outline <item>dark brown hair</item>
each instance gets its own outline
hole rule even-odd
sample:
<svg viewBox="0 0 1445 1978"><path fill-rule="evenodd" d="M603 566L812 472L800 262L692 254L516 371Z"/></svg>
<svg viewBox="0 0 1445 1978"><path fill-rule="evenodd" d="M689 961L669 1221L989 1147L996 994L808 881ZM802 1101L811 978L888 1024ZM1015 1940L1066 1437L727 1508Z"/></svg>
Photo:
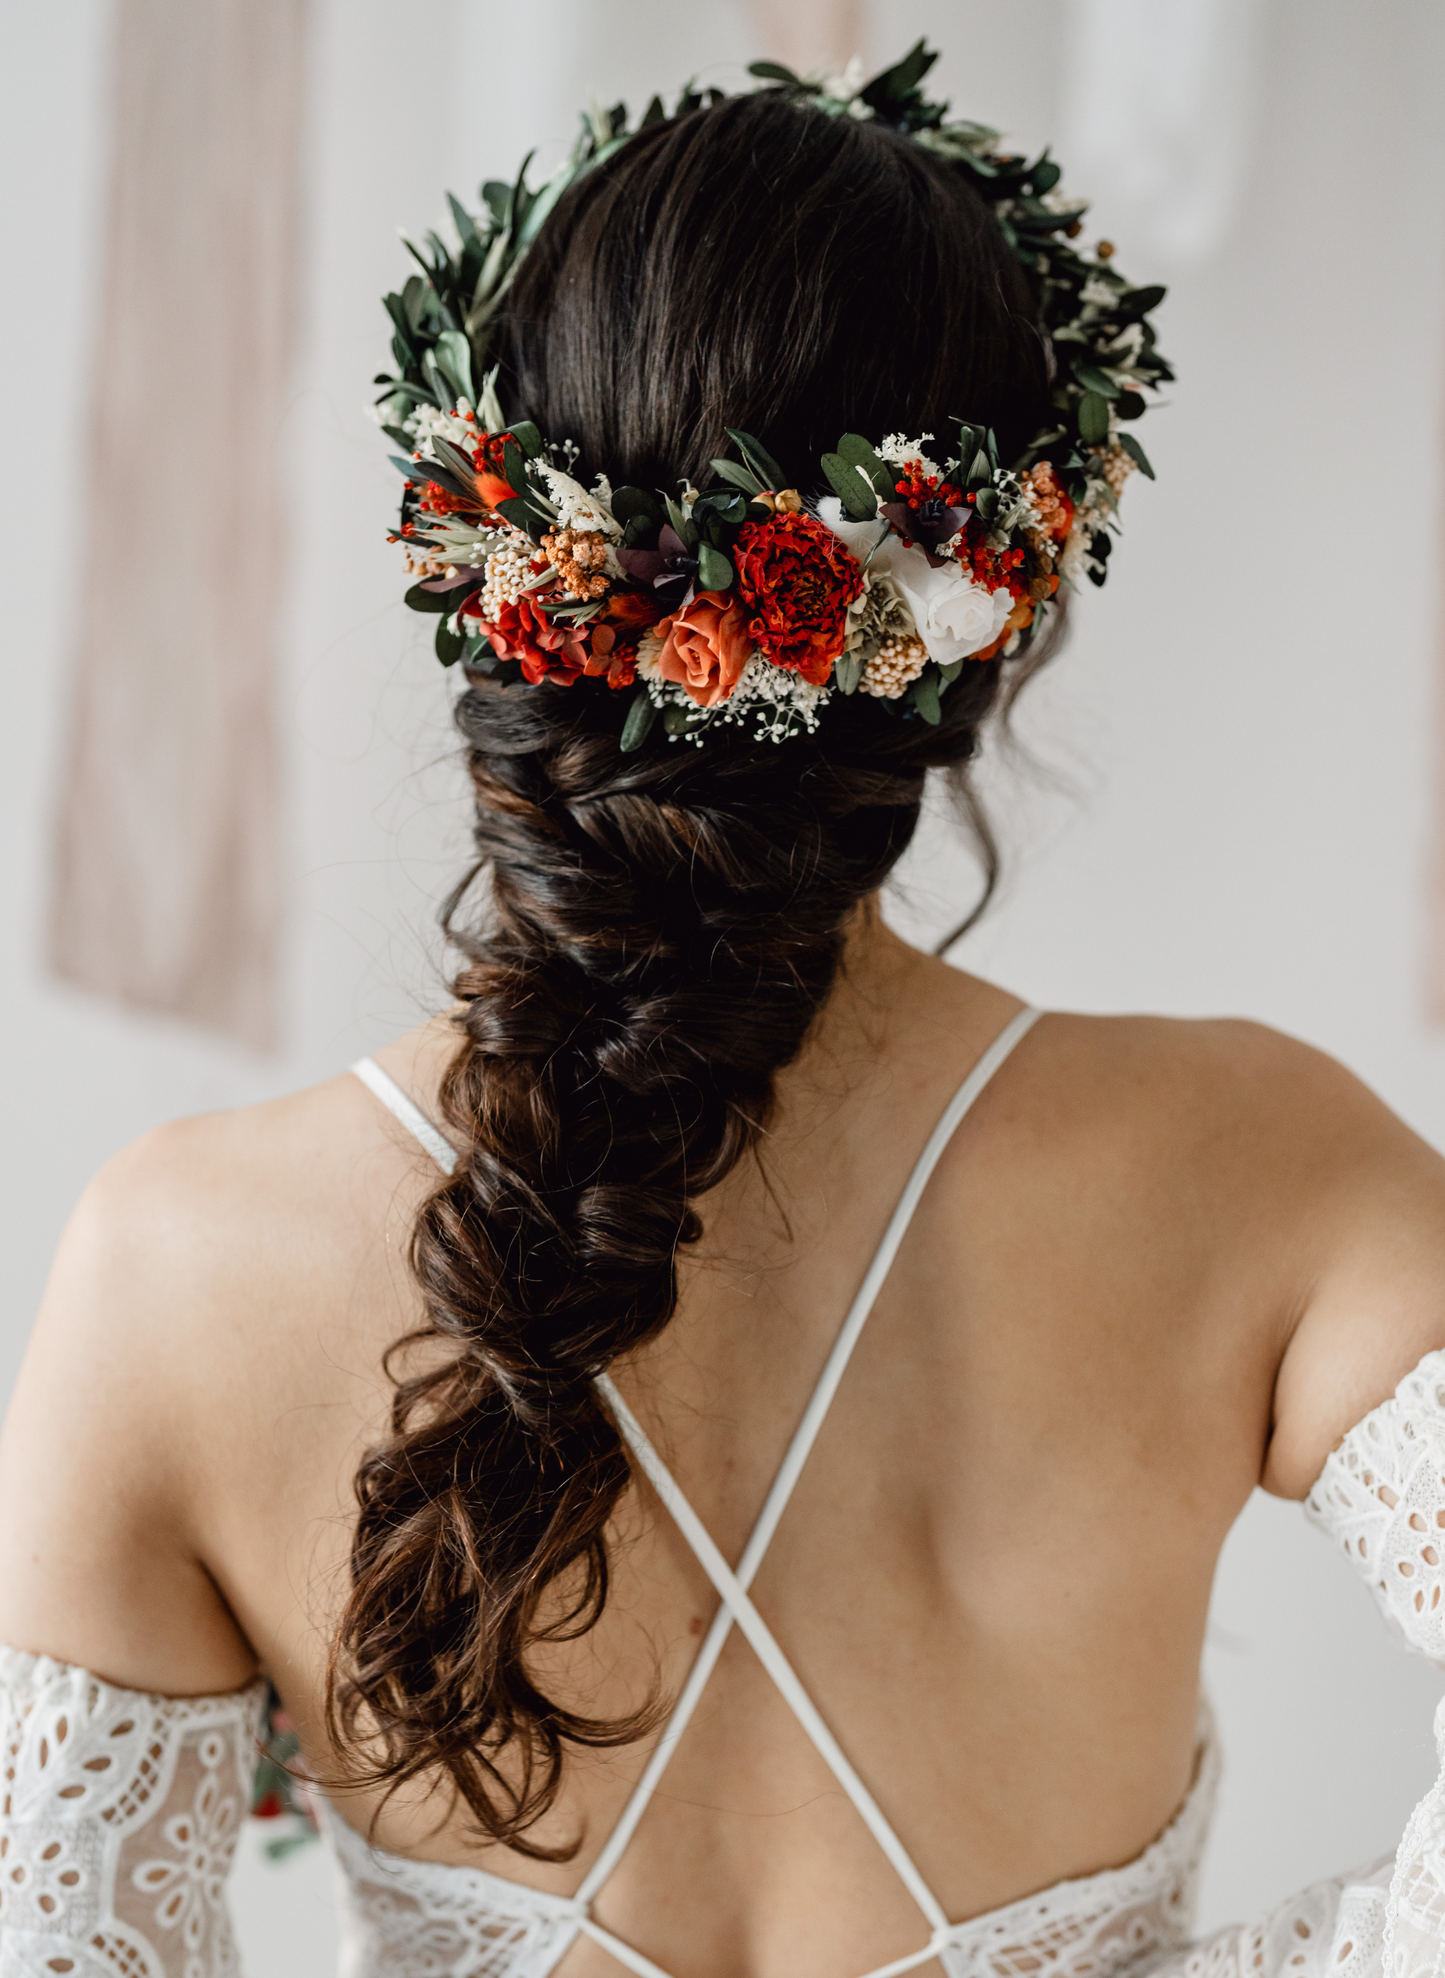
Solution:
<svg viewBox="0 0 1445 1978"><path fill-rule="evenodd" d="M599 1722L541 1692L528 1651L589 1629L608 1598L607 1525L631 1476L625 1449L593 1386L594 1375L658 1335L676 1308L678 1247L698 1241L706 1195L758 1143L778 1071L794 1058L836 978L847 924L910 843L929 769L965 770L1005 677L998 661L968 665L944 699L940 726L835 696L818 734L774 745L714 732L702 749L669 741L659 724L638 753L618 749L627 698L597 681L529 688L473 677L456 710L477 799L477 865L446 907L445 925L461 952L459 1042L439 1095L445 1129L463 1157L422 1209L412 1246L429 1367L398 1382L390 1436L360 1466L352 1593L335 1642L328 1705L334 1736L371 1783L448 1777L484 1837L542 1855L527 1831L556 1799L567 1745L618 1745L642 1734L652 1713ZM1049 419L1047 363L1028 286L987 209L958 172L883 126L833 118L767 94L733 99L646 129L572 190L547 221L513 289L503 330L502 403L581 447L580 472L645 486L707 481L729 425L757 434L805 492L843 431L947 435L958 417L993 425L1008 459ZM473 881L485 875L491 897L472 914Z"/></svg>

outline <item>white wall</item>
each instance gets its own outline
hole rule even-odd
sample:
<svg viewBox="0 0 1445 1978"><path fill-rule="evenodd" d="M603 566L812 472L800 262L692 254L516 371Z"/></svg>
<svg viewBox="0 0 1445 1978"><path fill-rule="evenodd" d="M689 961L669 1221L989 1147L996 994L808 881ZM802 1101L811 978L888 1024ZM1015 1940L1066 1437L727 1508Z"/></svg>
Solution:
<svg viewBox="0 0 1445 1978"><path fill-rule="evenodd" d="M1173 276L1164 343L1182 372L1174 409L1148 421L1159 487L1131 484L1115 578L1083 607L1072 651L1034 690L1024 729L1073 790L997 776L998 807L1017 856L1007 897L967 950L972 963L1046 1004L1254 1014L1309 1038L1354 1064L1421 1132L1445 1146L1445 1049L1419 1022L1424 849L1438 640L1440 383L1445 367L1445 16L1433 0L1228 0L1255 23L1258 86L1220 109L1241 194L1216 248L1191 263L1146 265L1117 220L1127 272ZM632 97L746 60L753 41L737 0L700 8L643 0L494 7L485 0L318 0L309 189L311 290L303 357L282 443L293 466L295 566L287 630L291 925L286 1048L263 1062L180 1029L103 1009L47 981L40 946L51 777L65 708L104 157L105 0L0 1L0 358L9 445L0 479L0 613L6 659L0 740L0 1020L9 1039L0 1187L9 1287L0 1333L0 1384L12 1378L66 1208L97 1163L156 1119L250 1099L330 1073L429 1006L438 980L432 905L466 844L442 680L400 605L393 556L381 542L393 481L359 412L385 342L377 298L404 266L392 229L436 220L443 189L509 170L529 144L556 155L588 90ZM1256 1500L1226 1549L1208 1666L1229 1750L1222 1818L1205 1883L1205 1922L1258 1909L1292 1886L1388 1848L1429 1773L1428 1718L1439 1680L1388 1644L1362 1591L1291 1508ZM1129 6L1103 0L873 1L871 54L886 58L925 31L948 50L940 72L959 105L1036 143L1086 123L1070 93L1069 30L1115 33ZM251 1857L240 1901L248 1971L283 1978L326 1969L331 1925L319 1861L268 1867ZM910 926L941 926L970 883L966 862L936 826L913 859L898 914ZM1105 224L1146 209L1103 160L1092 183ZM1209 0L1149 0L1197 16Z"/></svg>

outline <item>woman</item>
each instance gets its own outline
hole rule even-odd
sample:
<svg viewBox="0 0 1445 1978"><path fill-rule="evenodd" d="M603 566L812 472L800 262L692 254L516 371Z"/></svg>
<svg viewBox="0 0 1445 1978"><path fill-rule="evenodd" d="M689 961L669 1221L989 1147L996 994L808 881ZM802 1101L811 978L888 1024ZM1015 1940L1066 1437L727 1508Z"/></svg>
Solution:
<svg viewBox="0 0 1445 1978"><path fill-rule="evenodd" d="M989 718L1043 655L1059 577L1101 575L1132 397L1163 375L1136 291L1071 252L1049 165L1006 159L923 101L917 59L856 92L779 87L594 134L552 207L494 188L491 223L393 301L399 366L382 414L402 446L413 594L469 677L457 711L475 787L485 886L453 899L456 1006L351 1075L264 1108L172 1125L123 1154L90 1188L66 1236L4 1437L0 1640L8 1761L0 1828L0 1971L215 1975L233 1968L222 1888L268 1678L295 1724L342 1865L351 1972L845 1978L866 1972L1200 1967L1376 1971L1434 1959L1429 1802L1384 1872L1308 1891L1260 1928L1184 1948L1216 1761L1197 1666L1220 1543L1254 1485L1301 1500L1346 1543L1417 1646L1438 1654L1445 1400L1445 1167L1338 1066L1253 1025L1047 1015L898 941L876 910L933 770L965 772ZM956 465L923 450L966 418ZM1059 335L1061 294L1099 347Z"/></svg>

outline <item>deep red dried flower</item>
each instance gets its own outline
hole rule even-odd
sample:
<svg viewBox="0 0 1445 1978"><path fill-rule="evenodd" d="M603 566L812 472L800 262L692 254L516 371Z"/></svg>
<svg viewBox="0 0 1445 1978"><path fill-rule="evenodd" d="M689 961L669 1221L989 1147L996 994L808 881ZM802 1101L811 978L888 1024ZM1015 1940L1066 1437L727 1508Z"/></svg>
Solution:
<svg viewBox="0 0 1445 1978"><path fill-rule="evenodd" d="M748 613L747 631L756 646L777 666L797 671L814 686L825 685L845 640L847 606L861 594L863 583L861 568L832 531L806 512L780 511L762 522L743 524L734 550L738 593Z"/></svg>

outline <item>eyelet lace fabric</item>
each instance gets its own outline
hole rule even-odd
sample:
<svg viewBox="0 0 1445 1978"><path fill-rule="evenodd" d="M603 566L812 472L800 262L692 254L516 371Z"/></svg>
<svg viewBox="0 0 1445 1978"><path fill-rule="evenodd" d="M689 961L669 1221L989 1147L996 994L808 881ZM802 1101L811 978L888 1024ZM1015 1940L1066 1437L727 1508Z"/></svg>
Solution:
<svg viewBox="0 0 1445 1978"><path fill-rule="evenodd" d="M233 1978L239 1971L224 1889L246 1808L267 1688L263 1682L224 1696L178 1699L143 1695L109 1685L81 1669L0 1647L0 1750L3 1754L3 1789L0 1793L0 1978Z"/></svg>
<svg viewBox="0 0 1445 1978"><path fill-rule="evenodd" d="M1199 1759L1191 1792L1166 1831L1135 1862L1070 1882L951 1927L931 1947L949 1978L1036 1978L1044 1970L1061 1978L1105 1978L1185 1945L1190 1934L1199 1866L1220 1770L1212 1720L1206 1708L1201 1713ZM333 1812L325 1817L325 1830L343 1869L348 1910L345 1978L547 1978L582 1927L584 1905L530 1889L483 1871L411 1861L376 1850Z"/></svg>

